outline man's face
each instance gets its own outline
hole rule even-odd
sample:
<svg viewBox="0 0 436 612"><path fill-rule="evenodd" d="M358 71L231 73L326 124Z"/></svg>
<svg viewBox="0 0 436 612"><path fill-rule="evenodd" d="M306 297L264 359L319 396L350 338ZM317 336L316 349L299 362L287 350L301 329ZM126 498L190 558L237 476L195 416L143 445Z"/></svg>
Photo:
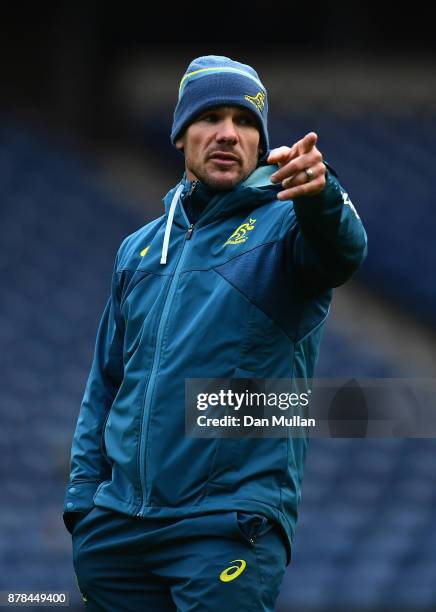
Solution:
<svg viewBox="0 0 436 612"><path fill-rule="evenodd" d="M218 190L228 190L232 188L251 174L257 165L259 150L260 135L254 114L246 109L234 106L222 106L209 109L198 115L176 142L176 147L184 150L187 178L191 180L198 179L209 186Z"/></svg>

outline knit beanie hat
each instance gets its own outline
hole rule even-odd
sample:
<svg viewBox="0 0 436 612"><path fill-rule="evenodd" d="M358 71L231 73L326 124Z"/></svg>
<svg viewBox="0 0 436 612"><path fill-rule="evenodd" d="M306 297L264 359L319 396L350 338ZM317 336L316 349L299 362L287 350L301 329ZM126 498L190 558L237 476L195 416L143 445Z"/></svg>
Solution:
<svg viewBox="0 0 436 612"><path fill-rule="evenodd" d="M196 58L190 64L180 83L178 102L175 109L171 137L171 141L173 145L181 134L185 130L198 114L209 108L223 105L245 107L255 115L260 133L260 145L262 149L261 159L267 155L269 145L267 123L268 105L266 89L261 82L256 71L250 66L223 56L210 55Z"/></svg>

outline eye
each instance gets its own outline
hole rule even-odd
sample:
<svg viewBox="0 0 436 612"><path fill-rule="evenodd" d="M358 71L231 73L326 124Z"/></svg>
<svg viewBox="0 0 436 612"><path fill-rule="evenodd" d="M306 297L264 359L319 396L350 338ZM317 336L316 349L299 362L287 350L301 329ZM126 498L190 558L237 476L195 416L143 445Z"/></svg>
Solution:
<svg viewBox="0 0 436 612"><path fill-rule="evenodd" d="M199 121L204 121L210 123L216 123L218 120L218 114L214 112L207 112L199 117Z"/></svg>
<svg viewBox="0 0 436 612"><path fill-rule="evenodd" d="M253 118L249 115L242 115L238 118L238 122L242 125L255 126L256 124L255 119Z"/></svg>

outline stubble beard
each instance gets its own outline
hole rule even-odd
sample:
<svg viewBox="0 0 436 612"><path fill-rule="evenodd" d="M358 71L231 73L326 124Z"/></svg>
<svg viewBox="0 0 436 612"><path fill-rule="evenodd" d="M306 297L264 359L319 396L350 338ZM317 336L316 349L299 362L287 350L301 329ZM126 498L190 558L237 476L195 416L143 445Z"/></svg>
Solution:
<svg viewBox="0 0 436 612"><path fill-rule="evenodd" d="M238 173L231 178L213 176L203 168L199 167L198 168L188 163L187 167L196 178L197 179L211 189L218 191L229 191L235 188L240 183L246 179L254 170L255 166L248 171L241 168L242 171Z"/></svg>

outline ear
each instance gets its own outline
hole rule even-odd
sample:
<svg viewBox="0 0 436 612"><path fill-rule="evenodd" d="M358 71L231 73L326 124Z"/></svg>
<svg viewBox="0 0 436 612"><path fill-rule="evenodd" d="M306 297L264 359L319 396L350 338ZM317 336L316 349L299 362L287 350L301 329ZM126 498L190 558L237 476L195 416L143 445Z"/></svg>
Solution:
<svg viewBox="0 0 436 612"><path fill-rule="evenodd" d="M180 150L183 150L184 146L184 139L185 138L181 137L177 139L175 143L176 148Z"/></svg>

